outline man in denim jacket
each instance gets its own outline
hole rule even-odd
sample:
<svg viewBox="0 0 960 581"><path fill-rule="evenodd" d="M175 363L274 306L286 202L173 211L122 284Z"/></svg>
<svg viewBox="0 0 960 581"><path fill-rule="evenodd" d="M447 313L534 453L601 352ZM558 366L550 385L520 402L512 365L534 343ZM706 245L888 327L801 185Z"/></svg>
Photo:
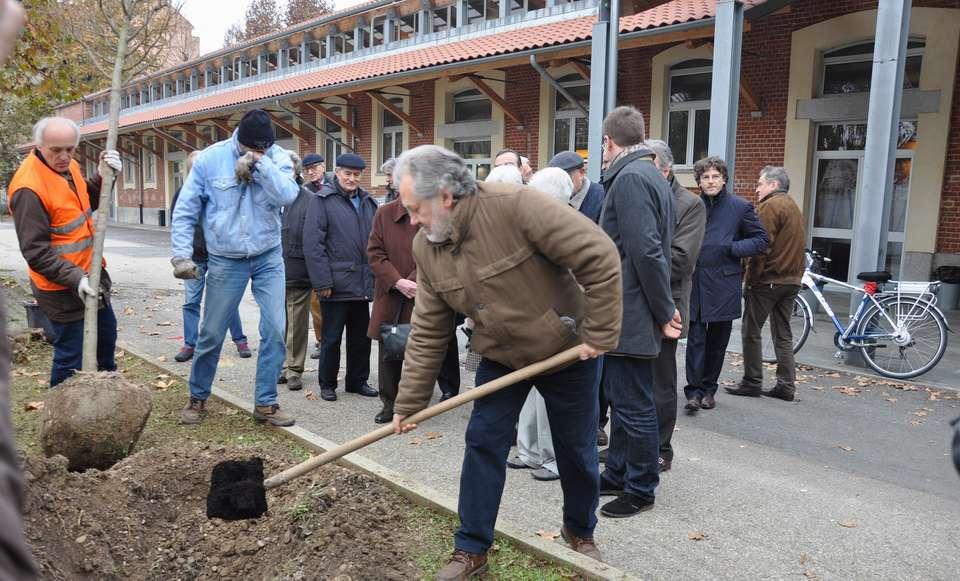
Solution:
<svg viewBox="0 0 960 581"><path fill-rule="evenodd" d="M205 400L209 397L227 327L249 281L260 310L260 343L255 384L254 419L280 426L293 425L293 417L279 410L276 385L285 356L284 268L281 245L281 208L292 203L298 195L299 187L293 178L293 164L287 152L275 144L275 131L269 114L257 108L246 113L232 136L205 149L196 161L183 186L172 220L172 241L174 276L185 280L197 276L196 266L191 259L194 229L203 228L209 254L205 308L189 382L190 399L180 415L183 424L199 424L205 415Z"/></svg>

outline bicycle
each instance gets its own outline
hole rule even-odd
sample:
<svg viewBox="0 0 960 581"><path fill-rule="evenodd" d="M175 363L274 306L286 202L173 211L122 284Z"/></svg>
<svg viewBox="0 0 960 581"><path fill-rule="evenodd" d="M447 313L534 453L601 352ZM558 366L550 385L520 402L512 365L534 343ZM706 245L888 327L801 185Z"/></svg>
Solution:
<svg viewBox="0 0 960 581"><path fill-rule="evenodd" d="M831 261L814 251L806 251L806 266L801 285L812 293L835 327L834 343L838 350L834 357L841 358L844 352L859 348L867 365L883 376L898 379L909 379L924 374L938 364L946 350L949 326L943 313L936 305L939 282L893 281L890 272L865 272L857 275L864 285L859 287L822 275L822 267ZM822 289L828 282L864 294L848 324L844 326L823 295ZM813 312L805 297L798 294L795 299L791 321L795 354L803 347L814 325ZM769 331L765 329L763 361L775 362Z"/></svg>

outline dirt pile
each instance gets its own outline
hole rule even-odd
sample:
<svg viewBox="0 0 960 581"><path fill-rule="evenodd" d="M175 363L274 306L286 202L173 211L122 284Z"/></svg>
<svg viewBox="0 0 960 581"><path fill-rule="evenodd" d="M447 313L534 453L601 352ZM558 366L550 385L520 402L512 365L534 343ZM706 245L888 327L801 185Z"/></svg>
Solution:
<svg viewBox="0 0 960 581"><path fill-rule="evenodd" d="M25 528L44 579L204 580L213 579L410 579L423 575L412 559L416 539L402 517L403 499L373 478L333 466L268 493L269 514L257 520L229 522L206 518L205 511L211 469L219 461L260 456L268 475L296 463L299 459L258 449L189 446L172 449L150 449L131 456L105 471L69 472L64 457L25 459L26 485Z"/></svg>

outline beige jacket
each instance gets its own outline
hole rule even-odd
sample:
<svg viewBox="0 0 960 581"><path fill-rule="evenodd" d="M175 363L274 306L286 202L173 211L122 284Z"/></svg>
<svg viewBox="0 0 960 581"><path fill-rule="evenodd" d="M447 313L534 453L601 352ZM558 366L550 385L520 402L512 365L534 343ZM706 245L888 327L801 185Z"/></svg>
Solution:
<svg viewBox="0 0 960 581"><path fill-rule="evenodd" d="M471 347L484 357L516 370L582 342L607 351L618 345L623 307L619 255L613 243L599 227L573 209L534 189L519 185L480 183L477 195L462 198L453 209L454 232L446 243L430 243L422 231L414 239L414 254L418 271L418 289L395 412L407 416L427 406L454 327L455 312L462 313L476 321ZM576 322L576 329L560 320L562 316Z"/></svg>

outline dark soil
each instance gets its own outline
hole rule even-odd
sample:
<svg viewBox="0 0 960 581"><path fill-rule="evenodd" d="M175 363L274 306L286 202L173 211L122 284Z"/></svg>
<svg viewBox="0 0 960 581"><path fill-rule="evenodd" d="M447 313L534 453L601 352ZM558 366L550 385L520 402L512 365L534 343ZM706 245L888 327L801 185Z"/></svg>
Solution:
<svg viewBox="0 0 960 581"><path fill-rule="evenodd" d="M368 476L332 466L267 493L269 512L260 519L231 522L205 518L206 502L213 466L222 461L262 457L267 476L298 462L294 456L254 448L195 446L146 449L105 471L69 472L64 457L26 459L24 467L26 481L25 530L45 579L248 579L412 579L424 575L416 564L417 538L407 527L405 501L387 487Z"/></svg>

